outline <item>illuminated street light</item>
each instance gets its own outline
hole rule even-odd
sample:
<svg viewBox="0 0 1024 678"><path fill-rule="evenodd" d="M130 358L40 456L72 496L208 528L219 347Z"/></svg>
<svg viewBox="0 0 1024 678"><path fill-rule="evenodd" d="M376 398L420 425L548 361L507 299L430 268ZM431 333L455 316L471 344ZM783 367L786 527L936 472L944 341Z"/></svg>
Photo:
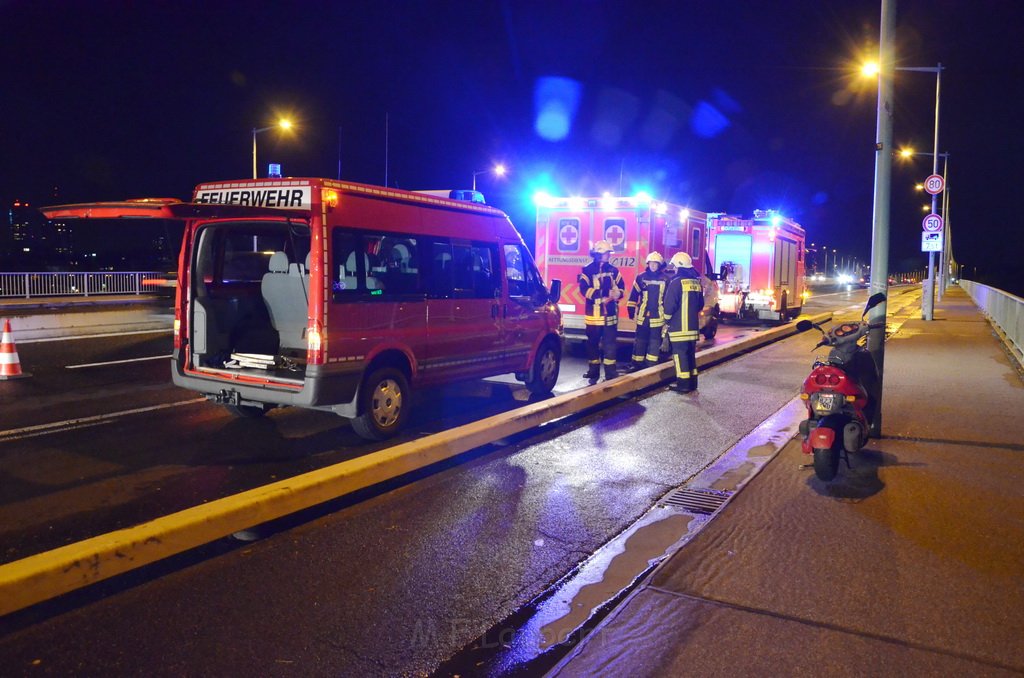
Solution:
<svg viewBox="0 0 1024 678"><path fill-rule="evenodd" d="M940 109L941 74L944 69L940 63L935 67L893 67L893 71L901 71L933 73L936 75L935 114L932 174L937 174L938 168L939 115ZM935 284L935 261L934 252L929 251L928 255L929 267L928 282L922 304L922 318L927 321L933 320ZM861 69L863 74L867 75L878 74L880 70L877 64L867 63ZM933 195L932 200L931 212L936 213L937 196ZM892 9L883 1L883 16ZM881 87L882 81L881 77L879 81Z"/></svg>
<svg viewBox="0 0 1024 678"><path fill-rule="evenodd" d="M252 163L253 179L257 179L257 146L256 135L263 132L276 128L284 130L289 130L292 126L292 121L285 119L280 119L277 124L260 128L252 128Z"/></svg>
<svg viewBox="0 0 1024 678"><path fill-rule="evenodd" d="M472 173L472 190L476 190L477 186L476 179L478 175L494 171L492 172L499 177L504 176L507 170L503 164L496 164L493 168L477 171Z"/></svg>

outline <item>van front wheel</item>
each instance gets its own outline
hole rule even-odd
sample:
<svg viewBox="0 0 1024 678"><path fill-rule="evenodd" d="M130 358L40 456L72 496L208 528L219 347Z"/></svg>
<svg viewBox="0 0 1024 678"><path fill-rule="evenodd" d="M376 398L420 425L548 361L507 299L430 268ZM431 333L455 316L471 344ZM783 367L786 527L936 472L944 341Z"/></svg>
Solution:
<svg viewBox="0 0 1024 678"><path fill-rule="evenodd" d="M542 395L550 393L554 388L558 378L560 366L560 350L554 342L546 341L541 344L535 357L533 368L525 382L527 388L533 395Z"/></svg>
<svg viewBox="0 0 1024 678"><path fill-rule="evenodd" d="M410 391L406 378L400 370L393 368L380 368L371 373L362 384L359 397L359 416L351 420L351 426L359 436L369 440L379 441L387 439L397 434L404 425L408 415Z"/></svg>

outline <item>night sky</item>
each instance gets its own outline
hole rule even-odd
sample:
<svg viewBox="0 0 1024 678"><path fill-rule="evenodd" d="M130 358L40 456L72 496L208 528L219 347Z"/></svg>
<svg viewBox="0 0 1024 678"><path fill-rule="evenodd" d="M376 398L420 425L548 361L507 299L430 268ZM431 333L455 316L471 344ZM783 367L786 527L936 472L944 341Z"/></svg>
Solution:
<svg viewBox="0 0 1024 678"><path fill-rule="evenodd" d="M280 162L285 175L337 177L359 181L411 189L469 188L473 173L501 160L511 169L503 180L481 173L477 186L532 239L532 194L539 189L560 195L646 190L654 196L700 209L748 215L756 208L776 208L804 224L810 240L867 262L870 251L877 85L855 71L861 57L877 55L879 2L640 2L636 1L452 2L4 2L0 0L0 62L4 63L0 123L0 198L48 203L69 202L160 196L188 198L195 183L251 176L251 131L285 115L298 122L296 132L259 134L259 165ZM916 0L897 5L897 65L944 66L939 150L950 154L950 213L956 257L971 277L1024 295L1021 270L1024 230L1015 199L1024 183L1023 2ZM890 271L925 267L928 256L919 252L923 197L912 188L931 172L931 158L894 163ZM932 151L935 75L897 72L894 118L896 144Z"/></svg>

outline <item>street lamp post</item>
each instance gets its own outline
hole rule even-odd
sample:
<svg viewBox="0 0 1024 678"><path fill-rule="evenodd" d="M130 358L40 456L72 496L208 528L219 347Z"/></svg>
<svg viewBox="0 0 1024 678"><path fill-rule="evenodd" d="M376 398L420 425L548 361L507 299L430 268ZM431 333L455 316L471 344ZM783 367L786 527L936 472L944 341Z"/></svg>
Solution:
<svg viewBox="0 0 1024 678"><path fill-rule="evenodd" d="M502 176L505 174L506 170L505 166L501 164L496 164L493 168L477 171L472 173L472 190L476 190L477 186L477 182L476 180L478 175L485 174L493 171L495 175Z"/></svg>
<svg viewBox="0 0 1024 678"><path fill-rule="evenodd" d="M870 294L888 293L889 230L892 157L891 153L893 132L891 115L893 110L893 82L895 55L895 0L882 0L880 22L878 88L876 119L875 169L873 203ZM869 433L874 437L882 437L882 405L884 366L885 326L887 310L887 301L872 308L869 314L869 323L873 326L868 335L868 349L875 363L878 373L878 380L874 388L875 404Z"/></svg>
<svg viewBox="0 0 1024 678"><path fill-rule="evenodd" d="M252 128L252 167L253 179L258 178L257 171L257 142L256 138L257 134L276 128L280 128L286 130L291 128L291 121L283 119L276 124L260 128Z"/></svg>
<svg viewBox="0 0 1024 678"><path fill-rule="evenodd" d="M898 67L894 70L935 73L936 77L936 84L934 124L933 161L932 174L936 174L938 169L938 156L940 107L941 79L942 66L940 62L936 67ZM922 318L927 321L932 321L934 312L935 262L934 252L929 251L928 260L928 282L922 306ZM933 193L931 203L931 213L935 215L938 197Z"/></svg>

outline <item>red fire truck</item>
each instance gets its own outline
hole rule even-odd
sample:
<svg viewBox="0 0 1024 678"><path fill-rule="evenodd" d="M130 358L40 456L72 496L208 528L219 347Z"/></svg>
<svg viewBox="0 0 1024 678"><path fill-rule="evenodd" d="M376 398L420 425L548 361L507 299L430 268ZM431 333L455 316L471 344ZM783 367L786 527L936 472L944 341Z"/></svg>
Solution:
<svg viewBox="0 0 1024 678"><path fill-rule="evenodd" d="M695 267L702 275L706 304L701 313L701 332L710 340L717 330L718 313L717 300L718 284L706 275L713 272L707 256L707 214L680 205L654 200L643 194L631 197L613 197L607 194L602 197L553 197L542 195L537 197L536 252L538 266L543 279L559 278L563 283L559 306L562 314L565 337L568 341L585 341L584 300L577 281L581 268L592 260L589 253L590 245L599 240L607 240L613 247L611 262L622 274L628 294L637 275L643 272L647 255L653 251L661 252L667 262L673 254L682 251L691 254ZM628 316L624 298L619 305L619 339L631 341L636 325Z"/></svg>
<svg viewBox="0 0 1024 678"><path fill-rule="evenodd" d="M782 320L799 315L806 295L804 284L805 260L805 231L798 223L771 210L755 210L752 220L725 214L708 214L708 253L719 275L720 287L719 305L723 316L743 319Z"/></svg>

